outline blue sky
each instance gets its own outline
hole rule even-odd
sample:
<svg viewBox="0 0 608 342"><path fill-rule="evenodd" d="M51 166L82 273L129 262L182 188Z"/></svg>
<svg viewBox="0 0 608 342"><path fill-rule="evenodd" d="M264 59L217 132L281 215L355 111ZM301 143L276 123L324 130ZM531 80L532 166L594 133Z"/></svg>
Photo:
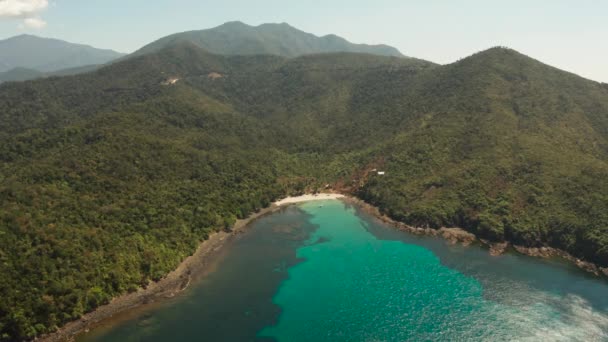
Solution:
<svg viewBox="0 0 608 342"><path fill-rule="evenodd" d="M309 0L305 1L247 0L109 0L101 1L79 0L50 0L48 6L31 15L32 25L24 25L25 15L8 16L0 14L0 39L23 33L28 33L57 38L125 52L130 52L162 36L181 31L213 27L228 21L238 20L255 25L267 22L286 22L305 31L320 35L335 33L357 43L385 43L399 48L404 54L441 63L450 63L478 51L497 45L507 46L547 63L598 81L608 82L608 0L513 0L509 1L473 0L445 1L372 0ZM25 2L29 0L0 0L0 2ZM44 26L44 27L33 29L28 26ZM46 0L30 0L34 3Z"/></svg>

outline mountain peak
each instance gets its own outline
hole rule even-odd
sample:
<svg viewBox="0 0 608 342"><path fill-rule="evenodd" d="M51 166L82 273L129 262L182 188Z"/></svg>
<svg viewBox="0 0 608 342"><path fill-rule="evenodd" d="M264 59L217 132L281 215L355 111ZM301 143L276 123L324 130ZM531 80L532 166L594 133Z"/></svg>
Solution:
<svg viewBox="0 0 608 342"><path fill-rule="evenodd" d="M225 23L216 27L216 29L223 28L251 28L252 26L240 21L229 21Z"/></svg>
<svg viewBox="0 0 608 342"><path fill-rule="evenodd" d="M6 39L4 40L7 41L26 40L43 39L45 38L30 34L20 34Z"/></svg>
<svg viewBox="0 0 608 342"><path fill-rule="evenodd" d="M296 28L286 22L282 22L280 23L266 23L258 25L257 28L266 27L274 27L288 29L294 29L298 30ZM298 31L300 31L299 29Z"/></svg>
<svg viewBox="0 0 608 342"><path fill-rule="evenodd" d="M489 64L496 65L515 64L519 65L530 64L542 64L542 63L528 56L508 47L500 46L496 46L473 54L457 62L456 64L469 63L478 65Z"/></svg>
<svg viewBox="0 0 608 342"><path fill-rule="evenodd" d="M480 52L479 53L479 54L484 55L507 56L515 57L528 57L523 54L511 48L504 46L496 46L489 48Z"/></svg>
<svg viewBox="0 0 608 342"><path fill-rule="evenodd" d="M37 36L29 34L22 33L24 34L21 34L14 36L8 39L28 38L26 37L37 37Z"/></svg>
<svg viewBox="0 0 608 342"><path fill-rule="evenodd" d="M226 55L275 55L285 57L296 57L301 55L340 52L365 53L378 55L404 57L396 48L383 45L376 45L354 44L343 38L334 35L321 37L299 30L285 22L279 23L268 23L257 26L252 26L239 21L232 21L211 29L178 33L165 37L145 46L133 54L139 55L157 51L177 40L188 40L208 51L215 54Z"/></svg>
<svg viewBox="0 0 608 342"><path fill-rule="evenodd" d="M37 70L43 72L50 72L96 64L104 64L122 56L123 54L110 50L99 49L89 46L81 44L76 44L53 38L48 38L25 34L17 36L0 41L0 72L7 71L19 67Z"/></svg>

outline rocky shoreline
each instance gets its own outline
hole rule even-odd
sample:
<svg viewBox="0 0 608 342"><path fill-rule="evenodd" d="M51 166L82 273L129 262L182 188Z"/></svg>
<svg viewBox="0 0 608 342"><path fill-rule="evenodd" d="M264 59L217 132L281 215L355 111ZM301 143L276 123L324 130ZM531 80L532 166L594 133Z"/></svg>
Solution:
<svg viewBox="0 0 608 342"><path fill-rule="evenodd" d="M237 221L231 232L220 231L213 234L206 240L201 243L193 255L188 257L173 271L159 281L150 283L146 288L114 298L110 303L102 306L84 315L78 320L68 323L52 334L44 335L36 339L36 341L48 342L73 341L77 335L87 332L109 318L144 305L150 304L171 298L188 288L192 280L203 275L210 270L212 257L217 254L230 238L241 233L248 224L261 217L281 208L274 204L269 207L261 210L245 219Z"/></svg>
<svg viewBox="0 0 608 342"><path fill-rule="evenodd" d="M216 255L230 238L242 233L244 228L253 221L263 216L279 210L283 206L311 199L302 197L301 200L278 202L256 213L245 219L237 221L231 232L222 231L213 234L208 239L201 243L195 253L187 258L173 271L160 281L151 283L147 288L138 291L114 298L110 303L100 307L93 311L84 315L81 319L68 323L53 333L39 337L36 341L48 342L73 341L76 336L88 331L102 322L116 315L141 306L174 297L189 286L193 278L200 277L210 270L211 264L210 260L212 256ZM350 195L341 195L333 193L339 196L344 202L356 206L366 213L385 223L409 234L439 237L445 239L451 244L460 244L464 246L480 243L487 246L491 255L498 256L512 249L519 253L535 257L548 258L558 257L571 262L580 268L598 276L608 276L608 268L602 268L595 264L578 259L563 251L549 247L532 248L512 245L507 242L495 243L479 238L475 235L460 228L442 228L438 229L413 227L394 220L387 216L382 214L378 208ZM314 199L324 199L323 195L316 197Z"/></svg>
<svg viewBox="0 0 608 342"><path fill-rule="evenodd" d="M294 197L288 197L274 203L269 207L261 210L245 219L237 221L230 232L221 231L213 234L206 240L201 243L193 255L188 257L174 270L158 282L151 282L146 288L142 288L137 291L114 298L111 302L96 309L84 315L78 320L70 322L51 334L44 335L36 339L36 341L48 342L73 341L76 336L87 332L101 323L117 315L144 305L151 304L174 297L179 293L187 289L193 279L203 276L211 270L211 260L220 250L230 238L242 233L245 227L258 218L274 212L287 205L306 201L343 198L345 196L337 193L329 193L325 194L313 194Z"/></svg>
<svg viewBox="0 0 608 342"><path fill-rule="evenodd" d="M489 247L489 253L493 256L498 256L512 250L525 255L542 258L560 258L572 263L581 269L600 277L608 277L608 267L603 268L593 263L585 261L575 257L564 251L550 247L528 247L513 245L508 242L503 242L497 243L478 238L477 236L460 228L442 228L438 229L413 227L394 220L380 212L378 208L357 198L352 197L348 197L344 200L348 203L356 205L366 213L375 217L381 221L398 229L412 234L439 237L446 239L451 244L460 244L464 246L468 246L477 242Z"/></svg>
<svg viewBox="0 0 608 342"><path fill-rule="evenodd" d="M575 257L564 251L550 247L528 247L513 245L513 248L519 253L531 256L543 258L554 258L556 257L564 259L574 264L578 267L586 271L594 274L598 276L603 276L608 277L608 267L603 268L593 263L585 261Z"/></svg>

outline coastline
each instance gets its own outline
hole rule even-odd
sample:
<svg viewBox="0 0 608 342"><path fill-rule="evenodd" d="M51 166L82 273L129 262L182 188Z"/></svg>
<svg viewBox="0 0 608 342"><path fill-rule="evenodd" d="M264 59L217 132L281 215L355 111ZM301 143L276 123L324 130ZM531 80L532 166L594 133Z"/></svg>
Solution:
<svg viewBox="0 0 608 342"><path fill-rule="evenodd" d="M366 213L385 223L394 227L399 230L407 232L416 235L421 235L439 237L446 239L450 244L460 244L468 246L474 243L479 243L487 247L491 256L499 256L509 251L513 251L523 255L546 259L551 258L560 258L571 263L581 269L604 279L608 279L608 267L603 268L598 265L575 257L565 251L556 248L548 247L529 247L514 245L509 242L501 242L495 243L478 237L474 234L467 231L461 228L442 228L438 229L413 227L393 219L381 213L378 208L362 200L355 197L347 196L345 202L356 205Z"/></svg>
<svg viewBox="0 0 608 342"><path fill-rule="evenodd" d="M341 194L333 193L313 194L291 197L287 197L273 203L268 207L257 212L244 219L237 221L230 232L221 231L211 234L208 239L200 243L195 252L183 260L176 269L157 282L151 282L145 289L141 288L134 292L115 297L107 304L99 307L83 316L79 319L68 323L59 328L56 332L38 337L35 341L48 342L72 341L75 337L92 329L114 316L137 308L143 305L151 304L175 297L179 293L187 289L193 279L202 276L209 271L211 257L217 254L230 238L239 234L252 222L264 216L274 212L287 205L311 201L346 198Z"/></svg>
<svg viewBox="0 0 608 342"><path fill-rule="evenodd" d="M288 197L281 200L275 202L273 205L277 206L281 206L285 205L298 203L310 201L324 200L337 199L341 199L347 197L341 194L335 193L320 193L318 194L309 194L293 197Z"/></svg>
<svg viewBox="0 0 608 342"><path fill-rule="evenodd" d="M570 262L576 266L599 277L608 277L608 268L602 268L597 265L578 259L564 251L549 247L531 248L512 245L508 242L500 243L492 243L460 228L442 228L438 229L413 227L394 220L387 216L382 214L378 208L353 196L336 193L320 193L284 198L242 220L236 222L231 232L220 231L213 234L206 240L200 243L194 254L183 260L178 267L158 282L152 282L147 288L116 297L109 303L100 307L86 314L78 320L67 323L55 332L39 337L36 341L50 342L71 341L77 336L88 331L114 316L134 309L146 304L150 304L172 298L188 288L193 278L197 278L206 274L211 266L209 260L212 256L216 255L230 238L242 233L247 226L257 219L274 212L285 206L304 202L335 199L339 199L348 204L355 205L367 214L397 229L411 234L437 237L445 239L451 244L459 244L466 246L477 243L487 246L491 255L498 256L510 249L518 253L535 257L546 258L558 257Z"/></svg>

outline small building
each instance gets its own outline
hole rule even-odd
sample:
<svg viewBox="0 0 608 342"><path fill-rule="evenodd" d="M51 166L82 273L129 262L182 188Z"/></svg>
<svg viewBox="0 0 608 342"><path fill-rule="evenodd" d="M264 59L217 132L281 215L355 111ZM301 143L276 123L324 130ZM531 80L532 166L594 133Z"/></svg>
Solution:
<svg viewBox="0 0 608 342"><path fill-rule="evenodd" d="M383 171L378 171L377 174L381 176L385 175L385 172Z"/></svg>
<svg viewBox="0 0 608 342"><path fill-rule="evenodd" d="M181 79L173 77L168 79L161 83L164 85L174 85Z"/></svg>
<svg viewBox="0 0 608 342"><path fill-rule="evenodd" d="M212 80L214 80L219 79L225 77L221 74L216 72L212 72L210 73L209 73L207 77Z"/></svg>

